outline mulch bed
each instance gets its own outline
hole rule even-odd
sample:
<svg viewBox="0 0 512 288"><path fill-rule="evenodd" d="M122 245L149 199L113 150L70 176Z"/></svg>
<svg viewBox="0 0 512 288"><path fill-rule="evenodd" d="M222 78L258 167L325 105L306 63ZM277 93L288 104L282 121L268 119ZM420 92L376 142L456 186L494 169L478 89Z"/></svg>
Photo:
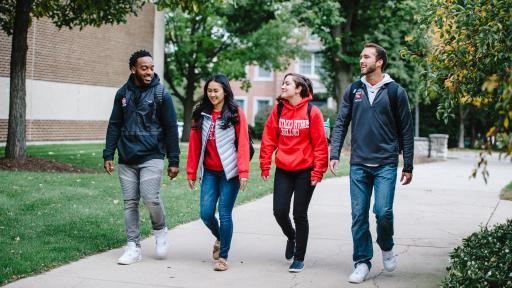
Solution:
<svg viewBox="0 0 512 288"><path fill-rule="evenodd" d="M15 160L4 158L0 158L0 170L20 171L43 172L54 172L77 173L95 173L96 171L92 169L74 166L74 165L64 163L53 160L47 159L30 157L26 157L26 158Z"/></svg>

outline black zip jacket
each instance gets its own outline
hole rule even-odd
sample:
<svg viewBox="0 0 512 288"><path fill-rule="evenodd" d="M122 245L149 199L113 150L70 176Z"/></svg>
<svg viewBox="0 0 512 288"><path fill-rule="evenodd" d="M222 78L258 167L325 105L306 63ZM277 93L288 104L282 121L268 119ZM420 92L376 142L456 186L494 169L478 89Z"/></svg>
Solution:
<svg viewBox="0 0 512 288"><path fill-rule="evenodd" d="M345 91L331 139L330 160L339 160L340 152L350 124L352 121L351 140L351 164L398 164L399 150L399 142L396 123L390 105L387 86L389 83L383 85L377 94L371 106L365 84L355 92L356 96L351 102L350 85ZM403 142L403 153L404 163L403 172L412 172L413 168L414 141L412 119L407 94L403 88L399 86L397 94L398 113L400 117L400 130Z"/></svg>
<svg viewBox="0 0 512 288"><path fill-rule="evenodd" d="M176 114L172 99L165 89L161 103L156 99L156 88L161 82L156 72L151 82L147 87L137 87L134 82L134 75L132 74L126 83L117 91L106 135L106 147L103 152L103 160L113 160L116 148L119 155L119 164L137 165L152 159L163 159L166 153L170 167L179 167L179 144Z"/></svg>

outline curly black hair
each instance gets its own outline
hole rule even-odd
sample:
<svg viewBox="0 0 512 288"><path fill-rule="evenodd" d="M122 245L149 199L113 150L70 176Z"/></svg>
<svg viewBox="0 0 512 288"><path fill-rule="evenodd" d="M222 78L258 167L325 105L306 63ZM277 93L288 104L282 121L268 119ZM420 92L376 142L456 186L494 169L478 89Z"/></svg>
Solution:
<svg viewBox="0 0 512 288"><path fill-rule="evenodd" d="M135 67L136 64L138 59L144 57L152 57L151 53L149 51L142 49L135 52L130 56L129 63L129 68L134 67Z"/></svg>

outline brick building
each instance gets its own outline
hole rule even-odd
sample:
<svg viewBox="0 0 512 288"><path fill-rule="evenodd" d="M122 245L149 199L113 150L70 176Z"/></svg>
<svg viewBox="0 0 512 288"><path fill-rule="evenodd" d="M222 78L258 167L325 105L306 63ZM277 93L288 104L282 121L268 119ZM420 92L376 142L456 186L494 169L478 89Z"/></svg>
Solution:
<svg viewBox="0 0 512 288"><path fill-rule="evenodd" d="M157 73L163 75L164 39L164 31L165 23L163 13L157 11L154 5L147 3L137 17L130 16L126 24L116 25L105 25L99 28L87 27L82 30L64 28L60 30L47 19L34 19L28 32L27 77L27 141L47 141L92 140L104 139L108 118L112 108L113 98L116 91L126 80L129 75L128 58L134 50L144 48L153 54ZM0 70L0 142L6 142L9 108L9 79L11 44L12 38L0 31Z"/></svg>
<svg viewBox="0 0 512 288"><path fill-rule="evenodd" d="M293 60L286 71L271 71L255 66L250 66L246 68L247 74L251 84L251 88L247 93L240 88L240 83L236 82L232 82L233 92L237 102L244 110L250 124L254 124L254 118L257 112L266 106L273 105L276 97L281 93L281 88L283 77L288 73L298 73L306 76L312 80L315 93L322 93L326 92L326 87L320 82L321 54L319 52L322 48L321 43L317 37L310 37L304 48L308 53L302 58ZM336 109L335 104L331 97L326 104L330 107Z"/></svg>
<svg viewBox="0 0 512 288"><path fill-rule="evenodd" d="M59 141L104 140L106 130L115 92L126 80L129 74L128 65L128 58L134 50L144 48L153 54L156 70L159 75L163 77L165 20L163 13L157 11L154 5L147 3L137 17L129 17L126 24L116 25L106 25L99 28L87 27L82 30L64 28L60 30L47 19L34 19L28 34L27 75L27 141ZM305 48L310 54L304 58L294 60L286 71L269 71L256 66L247 67L248 77L253 87L247 92L242 90L238 82L231 83L236 100L246 113L249 123L253 124L255 114L265 106L273 105L275 97L279 94L283 76L289 72L301 73L313 80L315 93L325 92L325 87L319 82L320 56L317 52L322 48L319 39L311 38ZM0 61L5 64L0 66L0 143L6 143L9 108L9 73L11 46L11 38L0 31Z"/></svg>

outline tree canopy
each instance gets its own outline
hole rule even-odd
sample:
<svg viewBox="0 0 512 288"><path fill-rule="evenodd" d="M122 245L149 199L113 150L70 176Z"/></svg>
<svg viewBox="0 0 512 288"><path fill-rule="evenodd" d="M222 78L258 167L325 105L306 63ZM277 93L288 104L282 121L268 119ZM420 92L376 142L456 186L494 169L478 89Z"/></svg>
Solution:
<svg viewBox="0 0 512 288"><path fill-rule="evenodd" d="M419 66L415 63L407 61L401 57L400 51L405 47L422 45L422 41L416 41L412 36L415 30L415 19L420 12L423 1L414 1L410 0L392 1L324 0L299 1L292 10L302 24L310 28L312 33L319 36L322 40L324 47L324 58L322 81L327 84L327 88L336 99L341 100L343 89L359 74L358 67L359 55L365 43L374 42L384 47L388 51L389 65L387 72L413 95L418 92Z"/></svg>
<svg viewBox="0 0 512 288"><path fill-rule="evenodd" d="M53 0L35 0L30 2L30 17L39 18L45 17L51 19L58 28L66 27L70 29L74 27L82 28L86 26L94 26L98 27L104 24L118 24L126 21L126 16L132 14L136 15L146 1L144 0L98 0L94 1L86 0L65 1ZM13 0L5 0L0 3L0 26L8 35L12 35L14 27L15 17L16 15L15 10L17 1Z"/></svg>
<svg viewBox="0 0 512 288"><path fill-rule="evenodd" d="M202 92L199 90L202 81L217 73L225 74L232 80L243 80L244 86L247 90L251 84L247 81L246 69L247 65L255 64L266 69L284 69L300 50L300 46L290 40L299 38L294 29L297 25L289 16L289 4L270 0L266 1L246 0L233 2L210 2L200 6L195 10L187 10L179 9L169 10L167 14L166 31L166 53L165 80L170 86L174 96L182 102L184 109L184 126L182 140L188 141L191 124L192 110Z"/></svg>
<svg viewBox="0 0 512 288"><path fill-rule="evenodd" d="M460 104L471 104L477 106L486 105L492 107L498 115L498 122L490 128L487 136L493 136L502 131L510 137L510 123L512 116L512 4L506 0L485 1L481 0L459 1L448 1L434 0L427 5L425 15L421 18L422 30L427 32L431 40L431 46L425 52L425 64L429 71L425 88L428 93L429 97L442 99L438 109L438 117L446 121L453 116L453 109ZM508 139L507 153L512 154L512 141Z"/></svg>

